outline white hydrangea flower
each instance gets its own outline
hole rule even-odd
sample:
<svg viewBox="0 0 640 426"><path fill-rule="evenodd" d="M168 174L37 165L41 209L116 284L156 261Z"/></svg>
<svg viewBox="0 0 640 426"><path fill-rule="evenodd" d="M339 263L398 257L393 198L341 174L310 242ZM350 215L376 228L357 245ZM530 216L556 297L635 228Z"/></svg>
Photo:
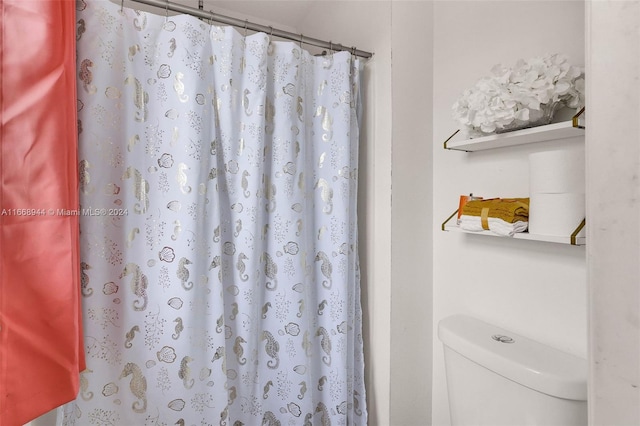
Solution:
<svg viewBox="0 0 640 426"><path fill-rule="evenodd" d="M482 78L470 89L465 90L459 99L453 104L453 115L467 137L477 137L502 131L548 123L556 109L562 106L578 109L584 106L584 97L585 89L583 68L571 65L565 55L554 54L527 60L519 60L512 69L499 64L491 69L491 76Z"/></svg>

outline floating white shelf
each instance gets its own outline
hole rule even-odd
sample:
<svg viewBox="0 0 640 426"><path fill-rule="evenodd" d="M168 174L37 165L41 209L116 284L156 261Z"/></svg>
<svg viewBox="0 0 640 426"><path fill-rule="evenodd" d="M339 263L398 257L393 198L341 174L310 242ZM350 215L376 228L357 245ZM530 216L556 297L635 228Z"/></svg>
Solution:
<svg viewBox="0 0 640 426"><path fill-rule="evenodd" d="M530 234L527 232L517 233L512 237L502 237L489 231L476 232L466 231L453 224L446 224L442 226L444 231L448 231L464 233L476 235L501 237L502 238L509 238L526 240L547 242L564 244L581 245L586 245L586 237L579 235L575 237L569 236L554 236Z"/></svg>
<svg viewBox="0 0 640 426"><path fill-rule="evenodd" d="M444 149L457 150L469 152L513 146L546 141L581 136L585 135L585 129L577 125L575 120L556 123L488 136L458 141L451 140L457 132L444 142Z"/></svg>

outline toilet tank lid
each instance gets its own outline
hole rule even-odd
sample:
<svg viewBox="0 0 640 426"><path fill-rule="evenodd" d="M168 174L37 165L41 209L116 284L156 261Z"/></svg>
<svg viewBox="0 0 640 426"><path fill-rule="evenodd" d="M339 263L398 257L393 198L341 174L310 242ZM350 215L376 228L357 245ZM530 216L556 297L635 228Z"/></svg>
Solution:
<svg viewBox="0 0 640 426"><path fill-rule="evenodd" d="M585 359L567 353L474 318L462 315L454 315L440 321L438 327L438 336L445 346L474 362L498 374L524 386L555 397L583 401L587 401L587 364Z"/></svg>

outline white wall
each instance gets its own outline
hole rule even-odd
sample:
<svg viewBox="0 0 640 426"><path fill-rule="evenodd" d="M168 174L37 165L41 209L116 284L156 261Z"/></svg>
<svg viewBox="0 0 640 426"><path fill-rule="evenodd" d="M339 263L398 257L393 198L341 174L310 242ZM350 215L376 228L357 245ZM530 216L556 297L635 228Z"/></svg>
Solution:
<svg viewBox="0 0 640 426"><path fill-rule="evenodd" d="M640 77L640 42L638 36L640 29L640 1L617 2L588 2L587 26L589 54L587 64L587 102L589 106L587 141L588 194L587 211L589 220L587 253L590 296L589 340L590 376L589 396L590 404L590 424L596 426L628 426L640 424L640 271L640 227L637 222L640 196L640 130L638 119L640 112L640 96L638 81Z"/></svg>
<svg viewBox="0 0 640 426"><path fill-rule="evenodd" d="M433 41L433 2L392 1L392 124L393 128L392 205L391 355L391 424L395 426L428 425L431 416L432 310L432 250L433 190L432 181L433 159L432 155Z"/></svg>
<svg viewBox="0 0 640 426"><path fill-rule="evenodd" d="M433 150L434 172L434 229L439 229L440 225L457 207L459 195L471 192L486 197L511 197L528 196L528 153L551 147L552 142L472 153L445 151L441 144L457 128L451 117L451 105L463 90L471 86L497 63L513 65L517 59L557 52L568 54L574 64L584 65L584 3L576 1L458 2L460 1L435 2L434 11L434 132ZM436 231L433 242L434 323L433 356L433 426L450 425L442 346L436 335L438 321L451 314L465 313L574 354L586 357L586 279L585 248L565 245L459 234ZM584 143L576 139L561 143L571 145Z"/></svg>

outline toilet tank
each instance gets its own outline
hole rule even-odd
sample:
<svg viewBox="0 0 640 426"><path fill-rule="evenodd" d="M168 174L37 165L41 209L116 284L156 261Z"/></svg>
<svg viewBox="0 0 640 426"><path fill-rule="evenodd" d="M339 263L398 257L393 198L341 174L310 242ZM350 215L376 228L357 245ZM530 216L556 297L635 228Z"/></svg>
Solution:
<svg viewBox="0 0 640 426"><path fill-rule="evenodd" d="M587 426L587 364L584 359L553 348L501 328L467 316L456 315L440 320L438 328L438 335L444 346L449 402L452 425L503 426Z"/></svg>

